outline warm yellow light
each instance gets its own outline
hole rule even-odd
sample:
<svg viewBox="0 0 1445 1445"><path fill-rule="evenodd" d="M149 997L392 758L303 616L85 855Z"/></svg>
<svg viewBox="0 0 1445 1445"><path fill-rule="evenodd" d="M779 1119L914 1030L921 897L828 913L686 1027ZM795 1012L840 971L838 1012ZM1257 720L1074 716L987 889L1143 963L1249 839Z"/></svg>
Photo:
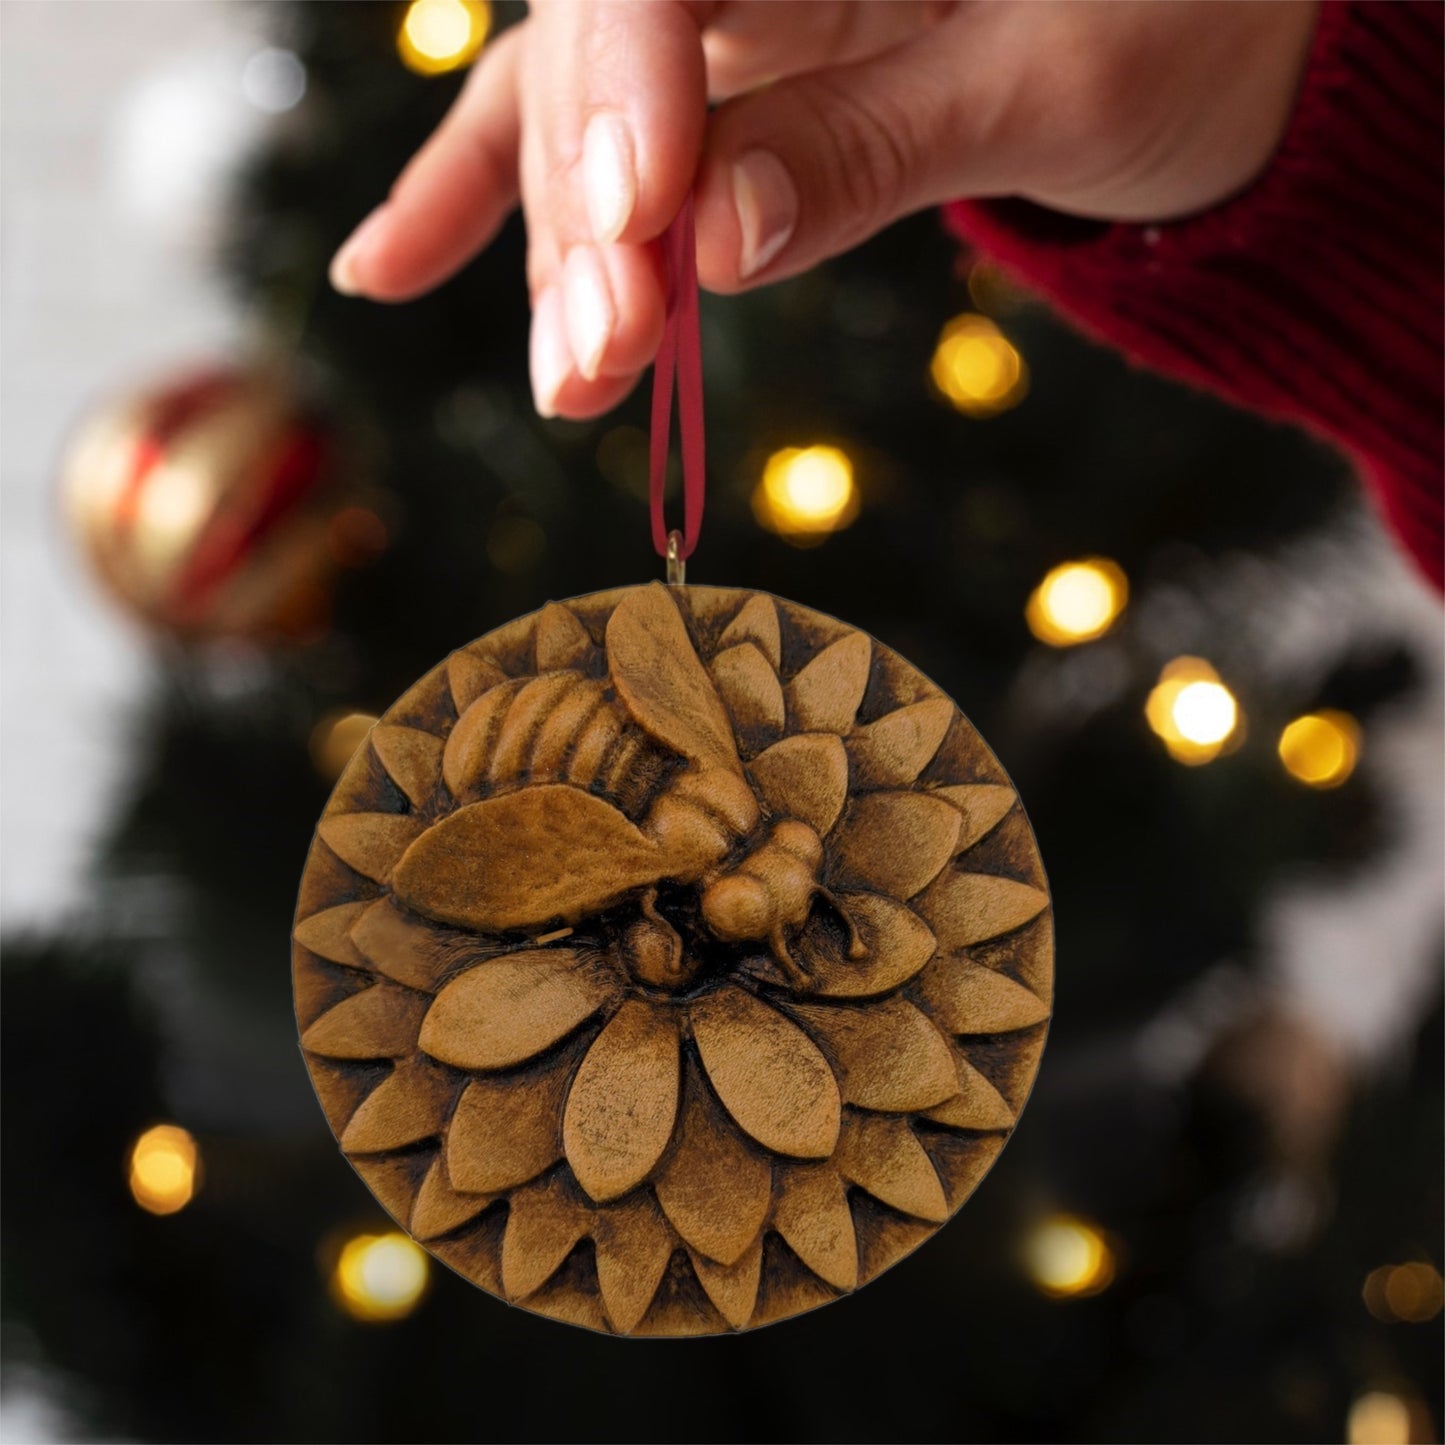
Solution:
<svg viewBox="0 0 1445 1445"><path fill-rule="evenodd" d="M1278 744L1279 757L1285 768L1293 777L1314 788L1325 789L1336 787L1346 781L1354 770L1358 759L1361 735L1358 723L1348 714L1331 709L1295 718L1282 732Z"/></svg>
<svg viewBox="0 0 1445 1445"><path fill-rule="evenodd" d="M394 1231L378 1235L362 1234L349 1239L341 1249L332 1276L332 1293L339 1305L355 1319L370 1322L384 1322L403 1318L414 1310L427 1288L429 1273L427 1254L405 1234Z"/></svg>
<svg viewBox="0 0 1445 1445"><path fill-rule="evenodd" d="M1237 719L1238 709L1233 695L1221 683L1203 680L1188 683L1180 690L1173 703L1172 714L1175 725L1186 741L1201 746L1212 746L1222 743L1233 732Z"/></svg>
<svg viewBox="0 0 1445 1445"><path fill-rule="evenodd" d="M1045 1220L1032 1231L1025 1244L1025 1265L1034 1284L1045 1294L1058 1298L1087 1296L1101 1292L1112 1282L1115 1272L1114 1255L1103 1233L1087 1221L1068 1215L1056 1215Z"/></svg>
<svg viewBox="0 0 1445 1445"><path fill-rule="evenodd" d="M132 1147L129 1157L129 1186L137 1204L152 1214L167 1215L177 1212L190 1202L199 1185L200 1169L199 1153L193 1137L183 1128L173 1125L157 1125L141 1134Z"/></svg>
<svg viewBox="0 0 1445 1445"><path fill-rule="evenodd" d="M782 449L769 457L752 500L755 516L764 527L800 545L810 545L851 524L858 514L859 500L852 462L844 451L826 444Z"/></svg>
<svg viewBox="0 0 1445 1445"><path fill-rule="evenodd" d="M1092 557L1061 564L1049 571L1029 599L1024 614L1033 636L1052 646L1063 647L1089 641L1106 634L1128 602L1128 580L1117 564L1107 558Z"/></svg>
<svg viewBox="0 0 1445 1445"><path fill-rule="evenodd" d="M1374 1316L1386 1322L1427 1323L1445 1308L1445 1281L1434 1265L1423 1261L1413 1261L1399 1265L1385 1265L1372 1270L1366 1278L1362 1291L1364 1302Z"/></svg>
<svg viewBox="0 0 1445 1445"><path fill-rule="evenodd" d="M973 417L989 417L1017 405L1028 391L1028 370L1019 352L989 318L969 312L948 322L938 339L929 369L935 390L959 411Z"/></svg>
<svg viewBox="0 0 1445 1445"><path fill-rule="evenodd" d="M310 739L310 751L314 766L323 778L329 781L335 780L367 737L377 720L374 715L342 709L325 714L313 729Z"/></svg>
<svg viewBox="0 0 1445 1445"><path fill-rule="evenodd" d="M398 52L408 68L422 75L440 74L468 65L481 50L491 27L491 9L487 0L413 0L406 12L397 40Z"/></svg>
<svg viewBox="0 0 1445 1445"><path fill-rule="evenodd" d="M1364 1394L1355 1400L1349 1410L1346 1435L1348 1445L1412 1445L1412 1413L1408 1402L1394 1394L1376 1391Z"/></svg>
<svg viewBox="0 0 1445 1445"><path fill-rule="evenodd" d="M1218 756L1239 734L1241 719L1237 701L1208 662L1196 657L1178 657L1165 666L1155 687L1151 692L1145 706L1146 721L1176 760L1191 765L1206 763Z"/></svg>

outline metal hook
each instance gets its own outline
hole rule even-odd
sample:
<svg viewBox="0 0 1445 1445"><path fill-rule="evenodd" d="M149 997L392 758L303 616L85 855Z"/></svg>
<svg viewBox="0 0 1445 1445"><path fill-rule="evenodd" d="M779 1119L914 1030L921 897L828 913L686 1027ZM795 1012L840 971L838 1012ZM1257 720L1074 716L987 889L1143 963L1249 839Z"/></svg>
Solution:
<svg viewBox="0 0 1445 1445"><path fill-rule="evenodd" d="M668 585L679 586L685 585L686 562L681 554L682 534L679 530L671 530L667 538L666 563L666 580Z"/></svg>

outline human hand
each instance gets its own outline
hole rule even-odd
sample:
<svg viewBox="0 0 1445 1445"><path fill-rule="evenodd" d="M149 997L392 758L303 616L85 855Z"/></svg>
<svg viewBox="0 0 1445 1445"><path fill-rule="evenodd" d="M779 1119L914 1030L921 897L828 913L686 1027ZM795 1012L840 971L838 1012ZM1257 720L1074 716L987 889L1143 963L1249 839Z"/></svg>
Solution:
<svg viewBox="0 0 1445 1445"><path fill-rule="evenodd" d="M527 220L533 392L542 415L596 416L618 403L653 357L663 329L664 293L656 242L694 184L699 270L703 286L727 294L788 277L857 244L904 214L962 196L1016 195L1084 217L1160 221L1204 209L1245 186L1264 168L1284 131L1313 31L1317 0L961 0L537 0L530 15L486 49L451 112L332 263L337 289L386 301L408 300L445 280L488 244L519 198Z"/></svg>

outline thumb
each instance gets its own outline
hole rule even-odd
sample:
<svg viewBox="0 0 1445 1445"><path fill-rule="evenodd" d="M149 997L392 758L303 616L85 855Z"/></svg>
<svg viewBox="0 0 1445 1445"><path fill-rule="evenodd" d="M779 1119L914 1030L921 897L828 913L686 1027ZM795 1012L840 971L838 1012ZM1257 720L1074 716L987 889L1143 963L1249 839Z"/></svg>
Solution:
<svg viewBox="0 0 1445 1445"><path fill-rule="evenodd" d="M999 193L1016 189L1019 166L1008 151L1016 149L1018 69L1003 66L972 6L933 30L867 61L798 76L726 104L713 116L695 199L700 279L709 290L726 293L785 278L856 245L905 214L965 194Z"/></svg>

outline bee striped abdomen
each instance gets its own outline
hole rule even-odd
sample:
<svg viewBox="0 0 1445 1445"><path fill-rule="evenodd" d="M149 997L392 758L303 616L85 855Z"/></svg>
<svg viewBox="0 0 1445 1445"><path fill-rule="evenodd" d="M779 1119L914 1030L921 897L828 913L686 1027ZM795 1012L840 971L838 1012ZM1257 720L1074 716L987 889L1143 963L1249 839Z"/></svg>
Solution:
<svg viewBox="0 0 1445 1445"><path fill-rule="evenodd" d="M564 712L575 693L584 695L589 683L578 674L567 670L543 674L527 682L510 704L497 735L487 773L488 781L495 784L511 781L531 771L534 750L545 724Z"/></svg>
<svg viewBox="0 0 1445 1445"><path fill-rule="evenodd" d="M532 783L565 782L615 800L625 808L642 805L658 773L656 750L628 718L605 683L571 670L553 670L528 679L513 679L485 691L463 712L448 739L443 756L443 776L454 797L488 796Z"/></svg>
<svg viewBox="0 0 1445 1445"><path fill-rule="evenodd" d="M596 780L621 738L624 728L624 719L615 701L604 701L582 725L576 736L567 770L567 780L586 788Z"/></svg>

